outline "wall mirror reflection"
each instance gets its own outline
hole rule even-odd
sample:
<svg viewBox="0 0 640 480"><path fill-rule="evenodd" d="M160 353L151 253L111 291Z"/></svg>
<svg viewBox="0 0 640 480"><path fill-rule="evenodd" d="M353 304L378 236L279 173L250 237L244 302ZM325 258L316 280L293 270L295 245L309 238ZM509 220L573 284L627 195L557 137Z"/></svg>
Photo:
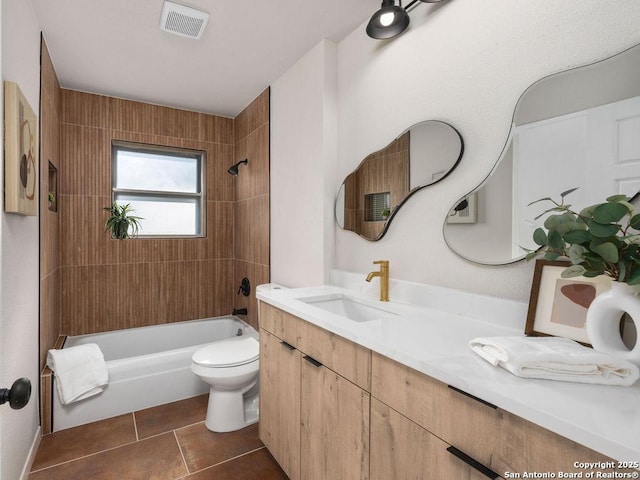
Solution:
<svg viewBox="0 0 640 480"><path fill-rule="evenodd" d="M367 240L374 241L383 237L396 213L413 193L442 179L452 171L461 159L463 151L463 142L459 133L450 125L440 121L430 120L415 125L404 132L384 148L367 156L353 172L346 177L339 190L336 201L335 210L337 224L343 229L355 232Z"/></svg>
<svg viewBox="0 0 640 480"><path fill-rule="evenodd" d="M534 230L544 222L544 217L534 220L545 208L544 204L528 206L532 201L545 197L559 198L560 193L575 187L580 187L566 199L577 210L588 205L601 202L610 195L621 193L631 197L640 191L640 45L601 61L547 77L535 83L524 92L516 105L510 137L499 160L488 178L475 190L454 204L444 224L444 240L454 252L466 259L477 263L499 265L523 259L527 252L522 248L537 249L531 237ZM476 198L476 221L471 223L451 222L460 206L472 195Z"/></svg>

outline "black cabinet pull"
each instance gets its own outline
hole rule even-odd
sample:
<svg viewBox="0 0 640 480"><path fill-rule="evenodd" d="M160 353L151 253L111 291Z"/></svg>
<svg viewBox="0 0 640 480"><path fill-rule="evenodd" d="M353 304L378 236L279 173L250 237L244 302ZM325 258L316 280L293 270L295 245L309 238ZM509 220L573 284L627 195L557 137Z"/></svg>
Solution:
<svg viewBox="0 0 640 480"><path fill-rule="evenodd" d="M295 347L287 342L285 341L281 341L280 344L285 348L291 351L295 350Z"/></svg>
<svg viewBox="0 0 640 480"><path fill-rule="evenodd" d="M468 393L460 389L450 385L448 385L448 388L461 394L466 396L491 408L495 409L499 408L497 406L490 403L482 399Z"/></svg>
<svg viewBox="0 0 640 480"><path fill-rule="evenodd" d="M473 468L482 474L492 479L499 479L500 475L477 461L463 452L452 446L447 447L447 451Z"/></svg>
<svg viewBox="0 0 640 480"><path fill-rule="evenodd" d="M313 358L309 356L304 356L303 358L308 362L312 364L312 365L316 367L320 367L324 365Z"/></svg>

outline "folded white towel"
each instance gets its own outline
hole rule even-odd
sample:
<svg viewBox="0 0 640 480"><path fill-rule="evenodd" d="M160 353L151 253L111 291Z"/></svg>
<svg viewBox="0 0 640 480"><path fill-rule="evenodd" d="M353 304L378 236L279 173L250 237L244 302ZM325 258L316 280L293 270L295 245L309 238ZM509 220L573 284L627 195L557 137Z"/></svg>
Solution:
<svg viewBox="0 0 640 480"><path fill-rule="evenodd" d="M97 344L90 344L80 345L59 350L53 349L49 350L47 357L47 364L55 374L58 393L62 403L66 404L87 398L102 392L108 382L108 372L103 354Z"/></svg>
<svg viewBox="0 0 640 480"><path fill-rule="evenodd" d="M640 376L640 372L637 366L629 362L581 345L572 340L558 337L482 337L471 340L469 344L473 351L494 366L501 366L513 374L521 377L585 383L629 386L636 382Z"/></svg>

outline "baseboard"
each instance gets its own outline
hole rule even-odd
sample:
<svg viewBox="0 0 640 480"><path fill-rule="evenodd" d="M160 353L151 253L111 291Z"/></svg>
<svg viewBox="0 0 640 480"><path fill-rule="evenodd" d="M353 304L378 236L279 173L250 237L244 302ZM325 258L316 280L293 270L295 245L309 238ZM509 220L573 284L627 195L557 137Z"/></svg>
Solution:
<svg viewBox="0 0 640 480"><path fill-rule="evenodd" d="M19 480L28 480L29 474L35 458L40 442L42 438L42 432L41 427L38 427L26 462Z"/></svg>

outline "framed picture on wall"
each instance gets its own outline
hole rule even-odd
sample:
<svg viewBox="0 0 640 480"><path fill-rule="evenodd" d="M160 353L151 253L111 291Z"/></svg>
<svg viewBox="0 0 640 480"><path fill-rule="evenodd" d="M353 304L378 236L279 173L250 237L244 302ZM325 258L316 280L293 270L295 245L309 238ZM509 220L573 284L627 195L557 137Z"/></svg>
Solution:
<svg viewBox="0 0 640 480"><path fill-rule="evenodd" d="M561 272L571 264L566 261L550 261L538 259L536 262L525 328L525 334L529 336L555 336L569 338L586 345L590 345L585 326L587 310L592 301L599 295L609 290L611 285L611 278L604 276L589 278L583 277L561 278Z"/></svg>
<svg viewBox="0 0 640 480"><path fill-rule="evenodd" d="M475 224L477 221L477 191L467 196L456 205L450 212L447 218L447 223L454 224Z"/></svg>
<svg viewBox="0 0 640 480"><path fill-rule="evenodd" d="M5 136L5 167L4 174L5 204L4 208L6 212L27 215L37 215L38 197L38 119L17 84L13 82L4 82L4 94L5 110L4 114Z"/></svg>

